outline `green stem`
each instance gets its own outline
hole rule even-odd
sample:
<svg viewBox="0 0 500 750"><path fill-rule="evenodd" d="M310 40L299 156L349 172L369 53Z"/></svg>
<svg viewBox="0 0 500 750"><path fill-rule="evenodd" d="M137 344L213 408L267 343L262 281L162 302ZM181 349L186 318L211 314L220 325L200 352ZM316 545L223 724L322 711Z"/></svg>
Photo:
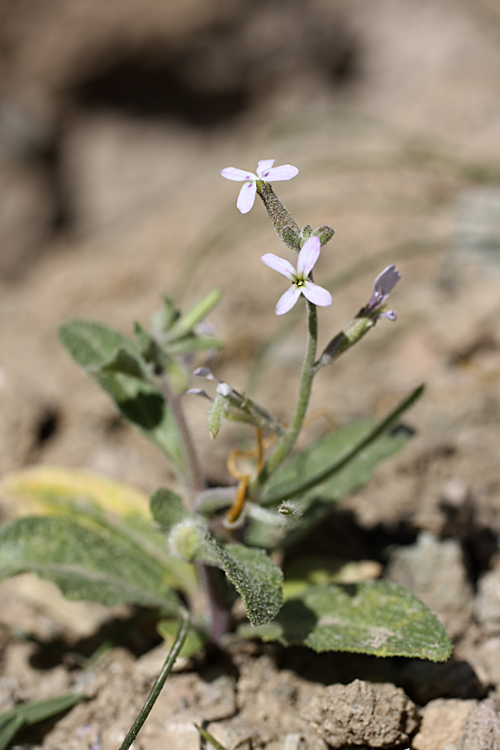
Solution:
<svg viewBox="0 0 500 750"><path fill-rule="evenodd" d="M306 299L308 327L308 331L305 358L303 362L298 396L294 414L290 426L285 433L279 440L275 450L259 474L249 492L253 497L260 490L271 475L288 455L296 442L306 414L311 392L315 371L314 367L317 345L317 312L316 307Z"/></svg>
<svg viewBox="0 0 500 750"><path fill-rule="evenodd" d="M161 671L146 701L137 718L128 733L119 750L128 750L136 738L138 733L144 724L150 713L172 669L176 659L183 645L189 630L190 624L190 618L188 612L184 611L181 623L173 645L169 653Z"/></svg>

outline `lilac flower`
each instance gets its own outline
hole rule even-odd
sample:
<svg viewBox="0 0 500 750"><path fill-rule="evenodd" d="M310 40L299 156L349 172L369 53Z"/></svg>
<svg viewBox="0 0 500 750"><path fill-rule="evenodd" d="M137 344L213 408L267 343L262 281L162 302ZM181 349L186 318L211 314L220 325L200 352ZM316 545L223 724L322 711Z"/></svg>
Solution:
<svg viewBox="0 0 500 750"><path fill-rule="evenodd" d="M328 291L310 281L308 277L319 257L321 246L319 237L310 237L304 244L298 255L297 270L286 260L271 253L266 254L260 258L267 266L287 277L292 283L292 287L285 292L278 301L275 311L277 315L282 315L288 312L295 304L302 293L311 303L321 306L329 306L332 302L332 297Z"/></svg>
<svg viewBox="0 0 500 750"><path fill-rule="evenodd" d="M256 185L257 181L262 181L267 182L288 180L296 176L299 170L295 167L291 165L285 165L277 167L273 167L275 159L271 160L262 160L258 162L257 170L257 174L230 167L221 170L221 175L227 179L241 182L245 182L240 191L237 202L237 208L244 214L248 213L254 204L256 193Z"/></svg>
<svg viewBox="0 0 500 750"><path fill-rule="evenodd" d="M399 281L401 277L400 272L396 270L394 265L390 265L375 278L373 292L369 302L364 309L364 312L370 313L381 307L388 298L391 291ZM380 317L385 317L392 321L396 321L396 312L393 310L388 310L380 313Z"/></svg>

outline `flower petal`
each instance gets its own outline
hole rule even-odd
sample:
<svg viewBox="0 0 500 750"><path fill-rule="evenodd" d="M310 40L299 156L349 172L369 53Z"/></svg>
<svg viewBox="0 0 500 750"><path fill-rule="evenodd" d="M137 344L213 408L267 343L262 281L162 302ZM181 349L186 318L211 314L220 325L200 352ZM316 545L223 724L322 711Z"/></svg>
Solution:
<svg viewBox="0 0 500 750"><path fill-rule="evenodd" d="M384 317L393 322L397 320L397 315L395 310L389 310L387 311L382 313L377 317Z"/></svg>
<svg viewBox="0 0 500 750"><path fill-rule="evenodd" d="M294 306L298 299L301 293L299 288L293 285L280 297L276 306L275 311L276 315L282 315L288 312Z"/></svg>
<svg viewBox="0 0 500 750"><path fill-rule="evenodd" d="M310 281L306 281L304 286L302 288L302 292L307 299L312 303L318 306L329 306L332 302L332 298L330 293L322 287L317 285Z"/></svg>
<svg viewBox="0 0 500 750"><path fill-rule="evenodd" d="M400 272L396 270L394 265L390 265L378 275L374 282L374 290L386 298L401 278Z"/></svg>
<svg viewBox="0 0 500 750"><path fill-rule="evenodd" d="M274 159L270 160L260 160L258 163L257 171L257 175L261 178L263 178L263 173L266 172L271 169L275 161Z"/></svg>
<svg viewBox="0 0 500 750"><path fill-rule="evenodd" d="M282 181L291 179L296 176L300 172L297 168L291 165L283 165L278 167L270 169L261 177L269 182L274 181Z"/></svg>
<svg viewBox="0 0 500 750"><path fill-rule="evenodd" d="M256 175L250 172L241 170L236 168L229 167L221 170L221 175L227 179L235 181L244 181L249 180L251 181L257 179Z"/></svg>
<svg viewBox="0 0 500 750"><path fill-rule="evenodd" d="M317 261L321 250L321 245L318 237L314 236L306 240L298 256L297 271L307 277Z"/></svg>
<svg viewBox="0 0 500 750"><path fill-rule="evenodd" d="M256 193L256 183L253 181L243 185L240 191L237 202L237 207L243 215L250 211L254 204Z"/></svg>
<svg viewBox="0 0 500 750"><path fill-rule="evenodd" d="M293 281L295 277L295 269L287 260L279 257L272 253L268 253L261 257L261 261L269 267Z"/></svg>

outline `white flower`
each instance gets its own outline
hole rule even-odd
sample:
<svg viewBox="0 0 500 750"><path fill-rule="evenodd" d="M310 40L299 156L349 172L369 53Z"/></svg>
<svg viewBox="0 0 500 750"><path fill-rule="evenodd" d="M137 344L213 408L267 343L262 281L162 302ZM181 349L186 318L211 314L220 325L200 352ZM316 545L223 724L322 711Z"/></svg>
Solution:
<svg viewBox="0 0 500 750"><path fill-rule="evenodd" d="M263 255L260 259L269 267L287 277L292 283L292 287L283 294L278 301L275 311L277 315L283 315L293 307L302 293L311 303L321 306L329 306L332 302L332 297L328 291L310 281L308 277L319 257L321 246L319 238L314 236L307 240L300 251L296 269L286 260L271 253Z"/></svg>
<svg viewBox="0 0 500 750"><path fill-rule="evenodd" d="M295 167L291 165L285 165L277 167L273 167L275 159L271 160L262 160L258 162L257 170L257 174L230 167L221 170L221 175L227 179L241 182L245 182L240 191L237 202L237 208L244 214L248 213L254 204L256 193L256 185L257 181L270 182L288 180L294 177L298 174L299 170Z"/></svg>

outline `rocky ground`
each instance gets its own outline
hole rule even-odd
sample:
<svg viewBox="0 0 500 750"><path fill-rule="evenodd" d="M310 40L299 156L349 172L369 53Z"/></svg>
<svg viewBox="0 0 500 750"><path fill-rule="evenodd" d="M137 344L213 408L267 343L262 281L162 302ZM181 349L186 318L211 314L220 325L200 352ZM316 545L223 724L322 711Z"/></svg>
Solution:
<svg viewBox="0 0 500 750"><path fill-rule="evenodd" d="M158 2L110 4L48 0L42 5L5 3L0 10L0 409L0 474L39 463L91 469L149 491L174 481L160 456L117 417L103 394L70 361L57 339L57 325L71 317L88 317L129 333L132 319L146 322L165 292L187 306L216 284L225 294L210 320L226 347L211 365L236 387L243 387L253 360L270 336L282 330L255 381L254 394L286 420L293 402L305 335L303 319L286 332L272 312L284 285L258 261L262 252L283 252L260 204L244 217L235 209L237 186L220 178L219 169L231 165L252 170L261 157L298 165L300 177L274 187L300 224L332 224L337 232L318 263L316 279L333 291L334 305L320 312L320 343L326 343L368 300L374 276L393 261L403 278L390 300L398 312L398 323L382 321L363 343L318 376L311 409L326 406L338 424L369 414L382 415L418 383L427 382L426 394L406 419L417 433L406 449L378 469L370 485L347 499L314 539L315 554L376 561L382 576L410 588L436 612L454 640L454 654L446 664L312 652L244 642L231 636L220 650L211 649L178 667L134 748L200 747L194 722L207 727L225 748L412 748L416 750L490 750L500 747L500 174L500 11L494 0L341 2ZM17 703L81 689L89 698L62 717L16 737L19 748L110 750L118 747L144 699L165 655L151 624L137 624L138 613L64 601L52 587L27 576L0 584L1 655L0 712ZM207 437L205 405L193 398L186 406L211 481L228 482L225 460L240 434L226 427L214 443Z"/></svg>

